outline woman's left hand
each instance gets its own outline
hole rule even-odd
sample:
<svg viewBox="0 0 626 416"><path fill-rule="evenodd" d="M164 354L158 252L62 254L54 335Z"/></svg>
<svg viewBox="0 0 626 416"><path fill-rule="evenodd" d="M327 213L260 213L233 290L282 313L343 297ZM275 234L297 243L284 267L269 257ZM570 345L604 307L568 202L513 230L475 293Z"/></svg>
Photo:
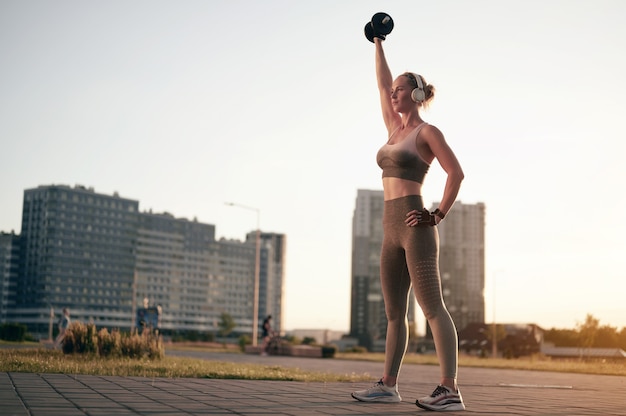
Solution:
<svg viewBox="0 0 626 416"><path fill-rule="evenodd" d="M420 211L416 210L412 210L406 214L406 218L405 221L406 225L412 227L416 226L419 222L421 215Z"/></svg>

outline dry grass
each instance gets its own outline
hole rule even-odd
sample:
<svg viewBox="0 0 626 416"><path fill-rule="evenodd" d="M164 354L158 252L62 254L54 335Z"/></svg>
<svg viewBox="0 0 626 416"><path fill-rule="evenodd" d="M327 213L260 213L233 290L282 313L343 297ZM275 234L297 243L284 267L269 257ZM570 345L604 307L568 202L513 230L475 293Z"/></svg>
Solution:
<svg viewBox="0 0 626 416"><path fill-rule="evenodd" d="M203 351L218 352L222 353L226 352L231 353L241 353L241 349L239 345L235 344L226 344L215 342L169 342L164 344L165 349L169 350L190 351Z"/></svg>
<svg viewBox="0 0 626 416"><path fill-rule="evenodd" d="M626 359L620 362L610 361L552 360L548 357L536 356L515 359L491 358L482 358L461 354L459 358L459 367L472 367L506 369L544 371L587 374L626 376ZM360 360L380 362L384 362L384 355L380 353L336 353L335 358L355 360ZM433 354L407 354L403 363L430 365L438 365L437 357Z"/></svg>
<svg viewBox="0 0 626 416"><path fill-rule="evenodd" d="M320 373L291 368L253 364L245 364L166 356L159 360L119 358L95 358L83 355L65 355L58 351L35 348L8 349L6 344L0 351L0 371L7 372L58 373L112 376L134 376L149 377L272 380L316 382L332 382L347 381L351 382L370 381L373 377L368 374L342 374ZM569 361L551 360L544 357L533 357L510 360L502 359L481 358L461 355L459 362L460 367L473 367L595 374L626 376L626 362L587 362L576 360ZM337 353L335 358L342 359L382 362L384 358L383 353ZM439 365L436 356L429 354L407 354L404 363L428 365ZM220 344L208 346L204 345L181 345L170 349L180 349L228 352L235 354L240 353L236 348L225 348Z"/></svg>
<svg viewBox="0 0 626 416"><path fill-rule="evenodd" d="M372 376L365 374L338 374L314 372L282 367L252 364L238 364L226 362L219 362L188 358L171 357L167 356L158 360L119 358L105 358L86 355L73 354L65 355L60 351L40 349L0 349L0 371L9 372L50 373L79 374L109 376L126 376L184 378L243 379L252 380L273 380L315 382L370 381Z"/></svg>
<svg viewBox="0 0 626 416"><path fill-rule="evenodd" d="M570 373L626 376L626 359L620 362L609 361L553 360L548 357L540 356L525 357L516 359L492 358L481 358L464 354L459 354L459 367L468 367L542 371ZM184 344L175 343L166 345L168 350L183 350L240 353L236 347L228 347L215 343L194 343ZM345 353L337 352L333 358L361 361L384 362L384 353ZM440 365L435 354L423 354L409 353L405 356L404 363L427 365Z"/></svg>

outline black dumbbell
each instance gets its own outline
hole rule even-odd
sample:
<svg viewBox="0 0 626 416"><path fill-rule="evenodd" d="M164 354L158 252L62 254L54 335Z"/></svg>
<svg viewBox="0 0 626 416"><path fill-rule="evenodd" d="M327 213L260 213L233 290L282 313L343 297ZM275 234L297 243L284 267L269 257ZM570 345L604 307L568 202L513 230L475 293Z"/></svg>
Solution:
<svg viewBox="0 0 626 416"><path fill-rule="evenodd" d="M373 15L371 21L366 24L364 30L365 35L368 40L373 43L375 38L379 38L384 41L386 37L393 29L394 25L393 19L387 13L380 12Z"/></svg>

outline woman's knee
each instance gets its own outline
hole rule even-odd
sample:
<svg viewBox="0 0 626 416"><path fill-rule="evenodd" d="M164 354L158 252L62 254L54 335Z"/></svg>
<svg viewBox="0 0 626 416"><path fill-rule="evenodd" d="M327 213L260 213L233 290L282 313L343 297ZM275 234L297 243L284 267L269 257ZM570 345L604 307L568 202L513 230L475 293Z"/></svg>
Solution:
<svg viewBox="0 0 626 416"><path fill-rule="evenodd" d="M426 303L424 304L419 304L425 317L429 321L436 318L445 312L445 306L442 300L437 300L439 301Z"/></svg>
<svg viewBox="0 0 626 416"><path fill-rule="evenodd" d="M387 320L391 323L396 322L401 323L408 318L407 317L408 310L406 305L402 305L394 302L390 302L385 304L385 311Z"/></svg>

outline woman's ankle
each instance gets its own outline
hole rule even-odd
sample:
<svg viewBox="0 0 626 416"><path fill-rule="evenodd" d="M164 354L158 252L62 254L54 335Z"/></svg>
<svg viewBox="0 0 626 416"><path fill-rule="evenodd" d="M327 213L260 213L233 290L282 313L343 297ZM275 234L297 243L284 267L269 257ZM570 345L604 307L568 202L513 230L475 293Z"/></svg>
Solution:
<svg viewBox="0 0 626 416"><path fill-rule="evenodd" d="M383 376L382 379L383 384L388 387L394 387L397 383L397 377L391 376Z"/></svg>
<svg viewBox="0 0 626 416"><path fill-rule="evenodd" d="M448 388L454 392L458 392L458 387L457 382L455 378L443 378L440 384L443 386Z"/></svg>

